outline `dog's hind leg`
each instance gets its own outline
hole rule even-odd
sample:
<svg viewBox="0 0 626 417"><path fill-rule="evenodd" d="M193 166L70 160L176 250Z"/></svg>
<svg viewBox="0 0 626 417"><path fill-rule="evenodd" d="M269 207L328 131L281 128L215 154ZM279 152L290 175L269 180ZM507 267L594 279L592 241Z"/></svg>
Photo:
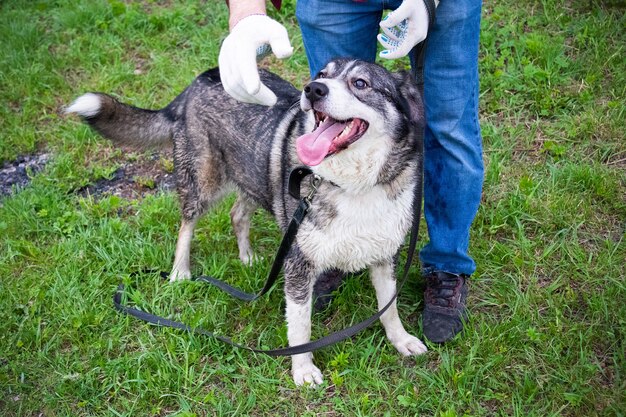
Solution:
<svg viewBox="0 0 626 417"><path fill-rule="evenodd" d="M295 346L310 342L311 332L312 294L315 275L310 263L304 258L298 248L294 246L291 251L290 256L285 263L284 273L285 279L286 311L288 341L290 346ZM317 386L323 382L322 372L313 364L313 354L309 352L292 356L292 375L296 386L304 385Z"/></svg>
<svg viewBox="0 0 626 417"><path fill-rule="evenodd" d="M203 143L203 138L199 137L187 136L187 132L177 131L174 136L174 160L176 169L177 185L177 190L181 204L182 220L177 242L174 263L170 277L170 282L182 280L191 278L190 265L190 250L194 229L198 221L212 206L226 195L229 189L225 182L219 158L211 154L207 149L203 148L203 152L199 153L190 143Z"/></svg>
<svg viewBox="0 0 626 417"><path fill-rule="evenodd" d="M230 212L231 221L237 240L239 252L239 257L242 263L247 265L252 264L254 257L254 253L251 246L249 238L249 234L251 222L251 218L257 206L249 200L243 197L240 193Z"/></svg>
<svg viewBox="0 0 626 417"><path fill-rule="evenodd" d="M409 334L404 328L399 318L396 301L394 301L380 319L386 332L387 337L400 353L405 356L418 355L426 352L427 348L419 339ZM392 262L384 262L370 267L371 280L376 292L377 301L379 310L387 305L396 292L396 281L394 275L394 268Z"/></svg>
<svg viewBox="0 0 626 417"><path fill-rule="evenodd" d="M183 218L179 232L176 248L174 264L169 278L170 282L188 279L191 279L190 264L190 249L193 232L199 218L198 216L194 218L188 219Z"/></svg>
<svg viewBox="0 0 626 417"><path fill-rule="evenodd" d="M194 230L198 221L206 212L211 207L227 193L227 187L222 186L222 188L215 187L213 194L206 194L198 196L193 187L185 188L179 187L179 194L181 194L183 219L179 231L174 263L170 277L170 282L188 279L191 278L190 265L190 248Z"/></svg>

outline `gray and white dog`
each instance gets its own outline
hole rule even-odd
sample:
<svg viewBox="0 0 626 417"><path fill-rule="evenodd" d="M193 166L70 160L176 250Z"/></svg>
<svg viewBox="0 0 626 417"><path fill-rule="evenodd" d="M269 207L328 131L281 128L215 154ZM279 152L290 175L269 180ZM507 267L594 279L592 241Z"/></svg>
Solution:
<svg viewBox="0 0 626 417"><path fill-rule="evenodd" d="M65 111L79 115L100 134L116 143L142 147L153 147L172 143L178 192L182 208L182 219L170 281L190 278L190 247L194 227L201 216L214 204L234 189L239 194L230 213L242 263L250 263L254 258L248 237L252 213L260 206L273 214L284 231L298 203L288 193L288 175L295 166L308 165L322 180L307 216L302 224L284 265L286 312L289 346L299 345L310 341L312 290L317 277L325 271L335 268L348 272L369 268L379 308L385 306L396 292L395 257L412 223L414 195L418 191L418 160L424 123L422 97L408 73L391 73L378 65L356 60L341 59L330 62L301 93L286 81L271 73L262 70L261 79L279 97L276 106L268 107L237 102L224 92L217 68L203 73L168 106L158 111L140 109L119 102L110 95L89 92L75 100ZM404 329L394 302L381 318L388 338L402 355L417 355L426 352L424 344ZM292 374L296 385L322 383L322 372L314 365L312 353L292 355ZM309 191L305 180L302 193Z"/></svg>

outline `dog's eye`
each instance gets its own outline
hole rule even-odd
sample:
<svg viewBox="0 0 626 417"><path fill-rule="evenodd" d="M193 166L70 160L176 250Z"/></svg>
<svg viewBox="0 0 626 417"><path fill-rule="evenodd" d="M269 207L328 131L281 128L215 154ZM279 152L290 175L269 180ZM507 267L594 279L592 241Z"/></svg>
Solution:
<svg viewBox="0 0 626 417"><path fill-rule="evenodd" d="M320 72L319 72L316 78L326 78L327 76L328 75L324 72L322 71Z"/></svg>
<svg viewBox="0 0 626 417"><path fill-rule="evenodd" d="M368 87L368 85L366 81L362 79L357 79L353 81L353 83L354 87L358 89L364 89Z"/></svg>

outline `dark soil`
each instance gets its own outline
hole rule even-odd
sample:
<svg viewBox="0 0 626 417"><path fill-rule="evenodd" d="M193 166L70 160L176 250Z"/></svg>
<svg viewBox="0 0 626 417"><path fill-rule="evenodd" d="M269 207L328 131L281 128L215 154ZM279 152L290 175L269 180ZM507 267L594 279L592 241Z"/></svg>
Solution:
<svg viewBox="0 0 626 417"><path fill-rule="evenodd" d="M143 155L136 157L127 157L120 161L121 165L109 179L100 179L76 191L77 195L99 197L105 195L115 195L127 199L136 199L148 194L153 194L159 191L175 191L175 176L173 172L168 172L163 161L171 161L171 155L167 153L154 153L150 155ZM4 163L0 168L0 198L18 192L29 184L32 177L42 170L51 157L49 153L34 154L18 156L14 161Z"/></svg>
<svg viewBox="0 0 626 417"><path fill-rule="evenodd" d="M162 161L167 160L171 161L171 155L156 152L150 155L135 158L123 160L120 168L117 169L109 179L101 179L76 191L80 196L89 196L98 197L104 195L115 195L127 199L136 199L148 194L153 194L159 191L175 191L175 174L166 170Z"/></svg>
<svg viewBox="0 0 626 417"><path fill-rule="evenodd" d="M50 158L50 153L39 153L41 154L23 155L19 156L13 161L4 163L0 168L0 198L10 194L16 192L25 187L30 183L32 176L41 171Z"/></svg>

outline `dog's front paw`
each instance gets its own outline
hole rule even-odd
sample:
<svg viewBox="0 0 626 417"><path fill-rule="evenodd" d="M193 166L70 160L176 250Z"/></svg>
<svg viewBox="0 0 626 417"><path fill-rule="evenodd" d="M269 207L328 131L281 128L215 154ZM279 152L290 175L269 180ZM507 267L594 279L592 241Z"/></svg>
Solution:
<svg viewBox="0 0 626 417"><path fill-rule="evenodd" d="M302 364L298 366L293 366L292 373L294 381L297 386L307 385L311 387L315 387L322 384L323 380L322 372L311 362Z"/></svg>
<svg viewBox="0 0 626 417"><path fill-rule="evenodd" d="M414 356L422 354L428 351L427 349L420 339L409 334L405 332L405 334L398 337L391 341L395 348L404 356Z"/></svg>
<svg viewBox="0 0 626 417"><path fill-rule="evenodd" d="M192 276L190 271L188 270L181 270L174 268L170 274L169 277L169 282L174 282L186 280L191 279Z"/></svg>
<svg viewBox="0 0 626 417"><path fill-rule="evenodd" d="M245 250L240 250L239 257L242 263L247 266L251 266L255 261L255 255L252 249L249 248Z"/></svg>

